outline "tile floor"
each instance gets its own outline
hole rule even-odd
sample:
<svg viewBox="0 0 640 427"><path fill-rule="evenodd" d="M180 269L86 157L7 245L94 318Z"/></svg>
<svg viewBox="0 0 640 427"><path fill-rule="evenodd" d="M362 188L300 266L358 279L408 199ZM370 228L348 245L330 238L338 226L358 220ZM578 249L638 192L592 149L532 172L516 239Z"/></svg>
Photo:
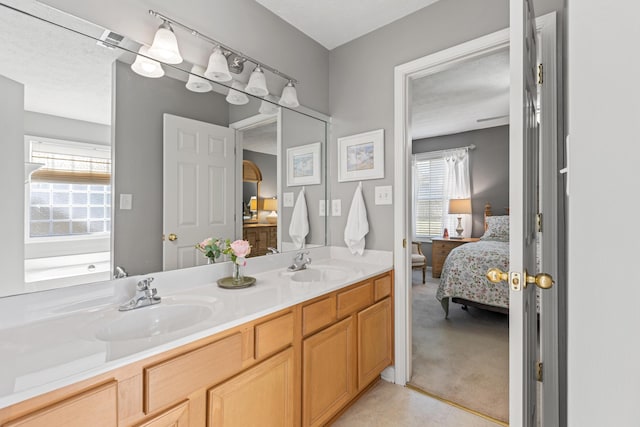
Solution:
<svg viewBox="0 0 640 427"><path fill-rule="evenodd" d="M499 425L410 389L383 381L379 381L373 388L366 393L333 424L334 427L382 427L387 426L422 427L495 427Z"/></svg>

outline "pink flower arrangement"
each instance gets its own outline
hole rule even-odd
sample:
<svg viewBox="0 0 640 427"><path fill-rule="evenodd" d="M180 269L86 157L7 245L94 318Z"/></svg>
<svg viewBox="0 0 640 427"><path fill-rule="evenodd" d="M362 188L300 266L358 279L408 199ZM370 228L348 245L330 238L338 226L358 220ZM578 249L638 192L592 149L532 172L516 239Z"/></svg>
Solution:
<svg viewBox="0 0 640 427"><path fill-rule="evenodd" d="M221 239L215 239L210 237L195 245L195 247L207 257L214 261L223 253L223 243Z"/></svg>
<svg viewBox="0 0 640 427"><path fill-rule="evenodd" d="M221 252L230 256L232 261L237 264L241 266L245 266L246 262L245 258L251 253L251 247L248 241L244 240L237 240L231 243L230 239L226 239L226 248Z"/></svg>

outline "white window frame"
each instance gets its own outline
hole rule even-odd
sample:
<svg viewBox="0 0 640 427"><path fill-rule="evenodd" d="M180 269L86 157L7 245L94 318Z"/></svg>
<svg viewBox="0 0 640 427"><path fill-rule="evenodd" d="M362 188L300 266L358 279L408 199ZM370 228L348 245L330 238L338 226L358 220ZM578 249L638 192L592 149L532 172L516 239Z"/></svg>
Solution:
<svg viewBox="0 0 640 427"><path fill-rule="evenodd" d="M441 159L444 167L444 158L447 150L439 150L428 152L416 153L412 155L412 192L413 196L412 201L413 204L412 209L413 212L412 217L412 240L424 242L431 242L432 238L441 236L441 232L447 221L446 215L444 215L444 207L442 210L442 220L440 230L438 234L426 235L418 235L416 231L416 218L417 220L416 211L417 213L416 204L418 200L417 189L416 162ZM444 204L446 199L444 195L444 172L443 170L442 192L443 194L442 199Z"/></svg>

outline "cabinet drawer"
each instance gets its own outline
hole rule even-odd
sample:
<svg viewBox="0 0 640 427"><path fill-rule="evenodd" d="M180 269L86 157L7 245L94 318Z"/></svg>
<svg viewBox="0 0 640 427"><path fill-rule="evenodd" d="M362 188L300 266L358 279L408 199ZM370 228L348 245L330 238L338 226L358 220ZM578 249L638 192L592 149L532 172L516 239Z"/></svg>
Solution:
<svg viewBox="0 0 640 427"><path fill-rule="evenodd" d="M294 317L292 312L286 314L255 326L255 358L259 359L265 356L273 353L292 344L294 332Z"/></svg>
<svg viewBox="0 0 640 427"><path fill-rule="evenodd" d="M366 283L348 291L342 292L337 295L337 314L338 318L342 318L372 304L373 302L373 286L372 282L366 282Z"/></svg>
<svg viewBox="0 0 640 427"><path fill-rule="evenodd" d="M145 412L149 413L168 405L182 400L191 393L199 389L210 386L222 381L240 371L242 367L242 335L238 333L182 355L144 369L144 394Z"/></svg>
<svg viewBox="0 0 640 427"><path fill-rule="evenodd" d="M374 280L374 301L378 301L391 294L391 275L385 275L385 276Z"/></svg>
<svg viewBox="0 0 640 427"><path fill-rule="evenodd" d="M303 335L306 335L316 331L332 323L336 320L336 302L335 297L332 296L302 307L302 331Z"/></svg>
<svg viewBox="0 0 640 427"><path fill-rule="evenodd" d="M6 427L36 427L40 426L55 427L84 427L88 426L105 427L111 427L117 425L117 383L113 381L69 398L61 402L49 406L4 425Z"/></svg>

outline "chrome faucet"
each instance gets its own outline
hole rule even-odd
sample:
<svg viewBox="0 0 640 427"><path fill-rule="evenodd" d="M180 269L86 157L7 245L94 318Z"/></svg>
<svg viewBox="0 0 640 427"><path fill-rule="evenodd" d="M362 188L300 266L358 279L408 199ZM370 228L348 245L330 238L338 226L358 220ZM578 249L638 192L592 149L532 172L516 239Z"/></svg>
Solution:
<svg viewBox="0 0 640 427"><path fill-rule="evenodd" d="M124 268L120 266L116 266L115 268L114 279L118 279L128 277L128 274Z"/></svg>
<svg viewBox="0 0 640 427"><path fill-rule="evenodd" d="M151 276L138 282L136 286L136 292L133 298L119 306L119 311L127 311L151 305L157 304L161 302L161 297L157 296L157 288L151 288L151 284L154 279Z"/></svg>
<svg viewBox="0 0 640 427"><path fill-rule="evenodd" d="M296 254L293 260L293 264L286 269L289 271L297 271L306 269L307 265L311 263L311 259L309 256L308 258L309 252L300 252Z"/></svg>
<svg viewBox="0 0 640 427"><path fill-rule="evenodd" d="M270 255L279 253L278 249L277 249L273 247L267 247L267 253L265 254Z"/></svg>

